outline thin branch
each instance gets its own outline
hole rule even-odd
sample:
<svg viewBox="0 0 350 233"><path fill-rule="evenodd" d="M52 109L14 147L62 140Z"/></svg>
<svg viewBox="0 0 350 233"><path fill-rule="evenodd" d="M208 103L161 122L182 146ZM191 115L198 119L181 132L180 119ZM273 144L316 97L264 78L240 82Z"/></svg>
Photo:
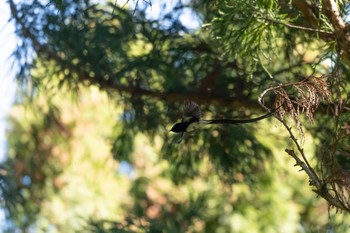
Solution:
<svg viewBox="0 0 350 233"><path fill-rule="evenodd" d="M287 130L292 140L296 146L304 161L301 160L294 152L294 150L292 154L291 150L286 149L286 152L291 155L292 155L295 160L296 160L297 164L301 166L303 170L307 173L313 185L315 185L318 190L321 186L321 182L314 170L313 170L306 157L303 149L298 142L298 141L291 130L291 129L282 118L281 118L275 114L274 115L274 116L277 120L281 122ZM268 109L263 103L263 99L266 93L274 89L276 89L280 87L281 86L276 86L278 87L273 87L269 88L266 90L260 95L258 100L260 105L265 109L269 110Z"/></svg>
<svg viewBox="0 0 350 233"><path fill-rule="evenodd" d="M307 174L312 182L313 182L318 179L319 183L312 183L317 189L313 191L324 198L329 204L340 209L348 211L350 210L341 202L339 198L336 198L331 195L325 187L320 181L316 174L315 175L311 172L310 172L309 168L298 156L294 151L295 150L287 149L285 151L296 160L297 165L299 165Z"/></svg>
<svg viewBox="0 0 350 233"><path fill-rule="evenodd" d="M310 169L309 165L308 165L301 160L295 152L294 150L290 149L285 149L285 152L294 158L296 162L296 165L299 165L307 174L312 182L311 184L315 186L317 186L316 187L318 191L321 187L321 182L317 175ZM289 129L290 132L290 128L288 126L287 127L284 121L281 121L284 126L288 129ZM290 133L292 139L294 137L293 134ZM306 156L303 156L303 160L304 158Z"/></svg>
<svg viewBox="0 0 350 233"><path fill-rule="evenodd" d="M296 154L294 150L290 149L285 150L289 155L295 159L297 165L301 167L307 174L311 182L310 184L317 188L313 191L325 199L330 205L345 211L350 211L348 207L343 204L340 199L335 197L330 194L326 187L327 183L323 183L319 178L316 173L308 162L303 149L298 142L291 129L284 120L275 113L274 116L278 121L280 121L287 130L292 140L296 146L298 151L302 158L302 159ZM268 109L264 104L263 100L266 93L280 87L281 86L273 87L266 90L260 95L258 99L259 103L263 108ZM334 195L338 195L337 193ZM336 190L335 188L332 189Z"/></svg>
<svg viewBox="0 0 350 233"><path fill-rule="evenodd" d="M283 25L290 28L302 30L307 31L313 32L322 33L329 36L334 36L332 32L329 32L319 29L310 28L296 25L291 24L287 23L274 19L273 19L266 17L260 17L257 19L262 19L271 22Z"/></svg>

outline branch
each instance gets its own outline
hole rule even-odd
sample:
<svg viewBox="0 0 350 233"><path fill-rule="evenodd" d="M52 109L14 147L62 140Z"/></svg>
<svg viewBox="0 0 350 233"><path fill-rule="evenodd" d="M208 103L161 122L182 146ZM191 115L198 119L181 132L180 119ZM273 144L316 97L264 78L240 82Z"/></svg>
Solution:
<svg viewBox="0 0 350 233"><path fill-rule="evenodd" d="M224 106L235 108L238 108L243 106L249 108L256 109L260 108L258 102L245 98L228 98L221 95L218 91L210 95L203 95L204 89L211 85L219 75L221 66L217 65L212 72L206 78L202 79L202 84L199 89L191 93L177 92L159 92L131 85L127 86L116 83L112 78L108 80L101 77L92 77L87 73L82 73L80 69L69 63L69 64L56 52L51 50L47 44L40 43L30 30L18 16L18 12L15 4L13 0L9 0L11 13L16 22L20 25L23 32L23 37L32 41L35 52L41 57L46 57L51 59L60 65L64 64L66 68L78 74L80 83L84 83L88 82L90 84L96 85L107 91L112 90L136 96L147 96L170 103L177 102L182 102L189 99L193 100L200 104L207 104L209 103Z"/></svg>
<svg viewBox="0 0 350 233"><path fill-rule="evenodd" d="M334 0L323 0L322 3L323 6L322 6L324 14L326 15L333 27L334 28L337 35L341 35L344 34L344 31L346 27L345 23L342 18L337 6Z"/></svg>
<svg viewBox="0 0 350 233"><path fill-rule="evenodd" d="M321 181L309 165L308 165L301 160L295 152L294 150L290 149L285 149L285 152L294 158L296 162L296 166L300 166L307 174L309 177L311 181L311 184L315 186L317 189L317 190L321 189ZM281 121L283 125L287 128L290 135L292 139L299 148L301 146L296 142L295 142L296 140L294 136L291 132L290 128L286 125L284 121ZM303 159L306 158L305 155L301 154L303 155ZM300 151L298 147L299 153Z"/></svg>
<svg viewBox="0 0 350 233"><path fill-rule="evenodd" d="M345 23L343 19L335 1L333 0L323 0L322 3L323 7L323 11L325 15L328 19L334 29L337 40L338 46L338 53L344 60L347 64L349 67L350 65L350 34L349 25Z"/></svg>
<svg viewBox="0 0 350 233"><path fill-rule="evenodd" d="M290 137L296 146L303 160L302 160L297 156L293 150L286 149L285 151L289 154L296 160L297 164L297 165L301 166L303 170L307 173L311 181L312 185L316 186L317 190L321 188L321 182L317 175L309 163L304 153L304 151L300 144L299 145L298 141L291 130L291 129L283 119L275 114L274 113L274 117L283 124L283 125L287 130L290 136ZM268 108L264 105L263 100L264 97L266 93L274 89L276 89L280 87L278 86L276 87L272 87L266 90L260 95L258 100L260 105L264 108L268 110Z"/></svg>
<svg viewBox="0 0 350 233"><path fill-rule="evenodd" d="M332 36L333 38L333 33L329 32L319 29L312 28L301 26L291 24L287 23L274 19L266 17L259 17L259 19L262 19L271 22L283 25L290 28L302 30L306 31L313 32L321 33L328 36Z"/></svg>
<svg viewBox="0 0 350 233"><path fill-rule="evenodd" d="M86 73L82 73L82 71L70 63L67 63L60 54L63 54L52 50L47 44L40 43L29 28L25 24L19 16L15 4L13 0L9 0L10 10L15 21L20 25L23 32L23 37L32 41L33 47L39 57L45 57L51 59L58 64L65 66L61 68L66 68L78 74L80 80L100 87L106 90L115 90L122 93L139 96L148 96L163 101L167 101L168 103L179 102L190 99L202 104L212 104L234 108L244 107L254 109L259 109L260 107L258 103L239 93L244 89L236 90L234 98L228 98L222 95L219 91L215 92L214 91L209 95L204 95L203 92L214 83L217 78L218 78L221 71L222 65L217 64L214 68L214 70L201 80L200 88L192 92L171 92L169 91L161 92L148 89L138 86L127 86L119 84L111 79L107 80L101 77L91 77ZM197 50L204 50L207 48L200 46L194 48ZM231 65L236 68L236 64L228 64Z"/></svg>
<svg viewBox="0 0 350 233"><path fill-rule="evenodd" d="M243 106L248 108L255 109L259 109L259 104L255 101L246 98L242 99L222 97L219 95L205 95L199 90L192 92L188 93L174 92L159 92L142 88L138 86L134 86L130 85L126 86L124 85L116 84L111 80L107 80L97 77L91 77L87 74L79 74L79 79L81 83L87 82L90 84L98 86L102 89L106 91L110 90L113 91L117 91L121 93L128 94L135 96L146 96L163 101L170 103L178 102L182 102L189 99L194 101L200 104L212 104L230 107L233 108L238 108Z"/></svg>
<svg viewBox="0 0 350 233"><path fill-rule="evenodd" d="M350 67L350 33L349 26L342 18L341 12L339 10L335 0L322 0L322 12L332 26L334 30L332 37L326 34L320 33L320 38L327 42L336 40L338 45L337 50L338 54L344 59L343 61ZM317 16L319 9L315 6L310 5L306 0L293 0L292 3L298 10L302 12L306 20L305 21L309 22L314 29L319 28Z"/></svg>
<svg viewBox="0 0 350 233"><path fill-rule="evenodd" d="M274 116L278 121L280 121L287 130L300 155L296 154L294 150L290 149L285 149L285 152L291 156L296 162L296 166L300 166L303 171L307 174L310 180L310 184L317 188L313 190L313 191L325 199L330 205L342 210L350 211L339 199L331 195L328 189L326 188L327 182L322 182L312 167L309 163L303 149L294 135L291 129L283 119L276 115L278 113L275 113ZM266 93L270 91L280 87L271 87L263 92L259 97L259 102L262 107L268 110L264 103L263 99ZM301 154L301 159L300 157Z"/></svg>
<svg viewBox="0 0 350 233"><path fill-rule="evenodd" d="M324 198L330 205L343 210L349 211L349 210L339 199L332 196L321 182L318 177L313 171L314 170L310 170L310 167L305 164L298 156L295 152L294 150L289 149L285 149L286 152L296 160L296 165L300 166L307 174L309 177L311 181L311 185L314 185L317 189L313 191ZM314 181L319 181L315 184Z"/></svg>
<svg viewBox="0 0 350 233"><path fill-rule="evenodd" d="M305 22L308 22L314 28L318 28L318 22L317 18L315 14L315 10L307 1L303 0L292 0L292 5L302 12L305 19L306 19Z"/></svg>
<svg viewBox="0 0 350 233"><path fill-rule="evenodd" d="M23 32L23 36L26 38L30 39L31 43L32 42L34 50L42 55L46 55L48 57L56 57L57 55L57 53L55 53L50 50L46 50L45 54L44 51L44 47L31 32L30 30L19 17L17 9L15 3L14 4L13 0L9 0L10 10L12 15L16 22L17 23L21 26Z"/></svg>
<svg viewBox="0 0 350 233"><path fill-rule="evenodd" d="M319 34L320 38L327 42L327 41L331 41L335 39L335 37L334 33L327 32L319 29L318 9L316 6L312 6L308 1L302 0L292 0L292 5L298 9L302 14L303 15L305 20L301 21L304 23L309 23L310 27L319 32ZM304 29L304 30L313 32L311 31L313 30L308 30L311 28L307 29Z"/></svg>

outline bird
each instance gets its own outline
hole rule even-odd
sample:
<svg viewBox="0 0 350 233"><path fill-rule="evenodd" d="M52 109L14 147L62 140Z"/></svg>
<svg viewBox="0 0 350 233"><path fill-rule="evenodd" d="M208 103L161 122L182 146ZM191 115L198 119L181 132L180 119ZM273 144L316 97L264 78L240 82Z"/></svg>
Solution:
<svg viewBox="0 0 350 233"><path fill-rule="evenodd" d="M203 120L201 119L202 115L199 105L195 102L190 100L184 101L183 116L181 122L174 124L170 130L170 132L179 133L181 134L181 137L183 137L185 133L193 132L201 126L211 124L231 124L235 125L256 122L262 120L271 116L277 111L279 107L270 112L266 114L256 118L246 119L221 119Z"/></svg>

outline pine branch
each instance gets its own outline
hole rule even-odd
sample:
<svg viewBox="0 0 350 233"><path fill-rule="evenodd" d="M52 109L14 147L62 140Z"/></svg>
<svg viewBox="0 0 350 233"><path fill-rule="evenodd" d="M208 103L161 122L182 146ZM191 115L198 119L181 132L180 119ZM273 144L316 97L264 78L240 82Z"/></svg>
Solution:
<svg viewBox="0 0 350 233"><path fill-rule="evenodd" d="M193 100L200 104L207 104L214 103L220 105L234 108L245 107L255 109L259 108L258 103L247 98L229 98L220 96L220 93L213 93L211 96L203 95L203 90L208 87L208 83L213 83L219 73L221 66L218 65L206 78L202 79L203 81L201 88L189 93L177 92L162 92L146 89L139 86L123 85L113 81L113 78L108 80L98 76L92 77L87 73L83 73L79 68L70 63L68 63L56 52L52 51L48 45L40 43L31 31L18 16L18 12L15 4L13 0L9 0L11 13L16 23L20 25L23 32L23 37L30 40L33 44L33 47L38 56L47 58L55 61L58 65L62 66L62 70L67 69L78 74L80 83L85 83L87 82L92 85L96 85L107 91L117 91L121 93L129 94L135 96L146 96L171 103L176 102L182 102L189 99Z"/></svg>
<svg viewBox="0 0 350 233"><path fill-rule="evenodd" d="M335 196L332 195L326 187L327 182L322 182L313 168L308 161L307 156L306 156L302 147L293 133L291 129L287 124L283 118L277 115L277 113L273 115L277 120L281 122L286 129L291 138L299 153L298 155L293 149L285 149L285 152L293 158L296 162L296 166L300 166L302 171L304 171L308 176L310 180L310 185L317 187L313 191L325 199L330 205L342 210L349 212L350 210L341 200L338 196L338 192L335 192ZM268 108L264 104L264 96L268 92L281 87L271 87L264 91L259 97L259 102L262 107L268 110ZM283 111L282 108L278 111ZM289 85L294 85L292 84L286 84ZM337 189L332 189L335 190Z"/></svg>
<svg viewBox="0 0 350 233"><path fill-rule="evenodd" d="M305 19L304 22L306 22L310 24L313 28L318 28L318 20L316 15L317 9L311 5L308 1L302 0L292 0L292 5L298 9L303 15Z"/></svg>
<svg viewBox="0 0 350 233"><path fill-rule="evenodd" d="M295 25L284 22L274 19L266 17L259 17L259 19L262 19L271 22L283 25L290 28L301 30L312 32L322 33L323 35L327 35L329 37L334 37L333 33L329 32L319 29L315 28L311 28L302 26Z"/></svg>
<svg viewBox="0 0 350 233"><path fill-rule="evenodd" d="M346 25L342 18L342 17L336 4L334 0L323 0L322 2L322 6L324 14L326 15L333 27L337 35L343 35L346 28Z"/></svg>

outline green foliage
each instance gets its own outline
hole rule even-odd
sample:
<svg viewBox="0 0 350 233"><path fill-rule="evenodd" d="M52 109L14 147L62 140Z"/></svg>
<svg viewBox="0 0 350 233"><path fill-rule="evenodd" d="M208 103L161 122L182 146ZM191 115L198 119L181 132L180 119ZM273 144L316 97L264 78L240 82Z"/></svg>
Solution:
<svg viewBox="0 0 350 233"><path fill-rule="evenodd" d="M256 68L258 64L262 64L261 60L264 55L266 59L271 59L271 55L275 52L277 39L281 37L282 28L270 21L281 21L286 19L286 15L280 13L279 6L276 1L271 0L263 1L238 1L225 1L219 8L219 14L213 21L214 34L220 42L225 59L239 59L243 61L247 67L248 71L253 72Z"/></svg>
<svg viewBox="0 0 350 233"><path fill-rule="evenodd" d="M117 135L119 136L114 136L112 137L114 142L113 145L112 152L116 160L122 161L124 160L130 162L131 162L131 155L133 151L134 146L134 142L135 132L131 129L128 128L133 126L129 125L124 125L126 126L122 126L121 132Z"/></svg>
<svg viewBox="0 0 350 233"><path fill-rule="evenodd" d="M293 148L284 130L273 126L271 119L249 126L208 126L184 137L181 142L179 136L169 133L170 126L181 119L181 103L187 99L198 101L202 110L204 119L217 118L250 118L263 112L257 103L257 99L266 88L276 87L277 101L289 100L281 109L305 128L305 143L302 151L307 151L317 173L321 175L325 186L346 197L348 183L344 182L349 173L349 114L338 114L335 121L321 109L316 116L313 111L318 105L327 105L321 94L331 91L332 101L341 99L346 112L349 86L342 82L340 72L348 80L347 66L338 63L334 68L321 62L327 59L336 60L334 41L320 41L318 29L305 32L301 13L288 2L267 0L190 1L187 6L179 2L171 13L158 20L147 19L144 11L115 7L113 1L107 4L90 1L53 1L48 5L35 0L30 3L18 3L12 11L12 15L17 24L17 34L24 41L14 54L20 66L18 79L29 86L31 101L25 97L19 98L12 115L8 139L8 158L0 167L0 183L2 202L8 211L8 219L14 226L7 230L66 232L310 232L322 229L328 224L327 203L320 201L307 185L308 176L297 172L291 159L285 155L284 149ZM206 25L198 30L190 31L178 20L185 9L194 9ZM329 87L315 77L331 70L338 75L323 76L332 90L320 90ZM309 119L315 119L315 124L311 126L298 115L305 111ZM347 218L343 222L335 218L332 226L342 229ZM321 16L319 21L321 30L330 30ZM316 81L311 85L303 79L312 74ZM265 104L271 107L275 96L265 98ZM326 166L330 160L334 167Z"/></svg>

